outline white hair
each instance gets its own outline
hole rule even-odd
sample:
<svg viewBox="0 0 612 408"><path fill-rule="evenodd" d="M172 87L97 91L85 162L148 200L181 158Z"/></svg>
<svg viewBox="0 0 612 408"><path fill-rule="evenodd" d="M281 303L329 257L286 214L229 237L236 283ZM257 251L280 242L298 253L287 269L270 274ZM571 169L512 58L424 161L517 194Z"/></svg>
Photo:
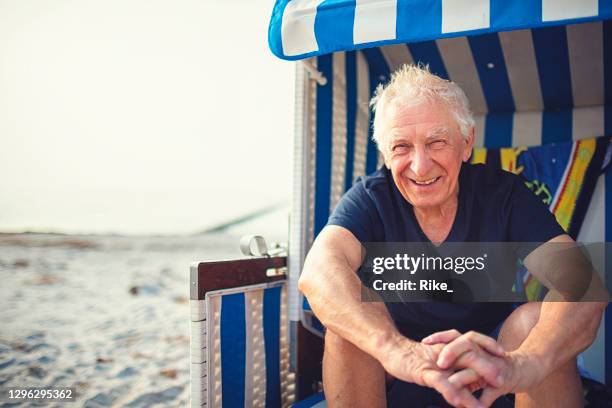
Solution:
<svg viewBox="0 0 612 408"><path fill-rule="evenodd" d="M377 87L374 97L370 100L370 105L375 113L373 125L373 139L384 156L389 148L387 140L388 136L386 131L387 121L384 120L385 114L389 107L408 107L417 106L425 102L439 101L445 104L455 119L464 138L468 137L475 123L466 95L460 87L454 82L440 78L429 71L428 65L412 65L406 64L393 73L391 79L386 85L381 84Z"/></svg>

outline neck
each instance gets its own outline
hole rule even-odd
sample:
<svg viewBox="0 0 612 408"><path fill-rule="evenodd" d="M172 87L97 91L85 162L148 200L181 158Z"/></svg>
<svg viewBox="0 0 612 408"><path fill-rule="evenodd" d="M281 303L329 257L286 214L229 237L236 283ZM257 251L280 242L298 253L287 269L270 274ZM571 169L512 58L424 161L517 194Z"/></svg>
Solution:
<svg viewBox="0 0 612 408"><path fill-rule="evenodd" d="M456 196L452 199L438 206L424 207L413 207L415 215L420 224L438 224L442 222L454 220L458 205L458 199Z"/></svg>

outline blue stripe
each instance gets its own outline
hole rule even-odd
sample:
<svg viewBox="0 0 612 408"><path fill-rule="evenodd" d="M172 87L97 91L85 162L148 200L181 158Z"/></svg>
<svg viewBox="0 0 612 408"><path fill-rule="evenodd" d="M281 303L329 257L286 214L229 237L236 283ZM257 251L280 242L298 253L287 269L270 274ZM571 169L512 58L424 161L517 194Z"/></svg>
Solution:
<svg viewBox="0 0 612 408"><path fill-rule="evenodd" d="M345 181L344 191L348 190L353 183L355 135L357 104L357 84L356 61L356 52L346 52L345 65L346 87L346 113L347 127L346 140L347 138L346 148Z"/></svg>
<svg viewBox="0 0 612 408"><path fill-rule="evenodd" d="M541 1L527 0L514 1L502 0L490 0L490 15L491 27L524 27L526 22L531 25L540 23L542 14Z"/></svg>
<svg viewBox="0 0 612 408"><path fill-rule="evenodd" d="M542 144L570 141L572 140L572 109L563 109L565 110L551 111L544 111L542 114Z"/></svg>
<svg viewBox="0 0 612 408"><path fill-rule="evenodd" d="M566 28L563 26L541 28L532 30L533 41L544 105L546 109L550 109L562 107L573 107L573 102L571 84L571 76L569 64L569 55L567 41Z"/></svg>
<svg viewBox="0 0 612 408"><path fill-rule="evenodd" d="M266 407L281 407L280 369L280 315L281 307L280 303L281 295L281 286L264 290L263 305L263 315L264 339L266 358Z"/></svg>
<svg viewBox="0 0 612 408"><path fill-rule="evenodd" d="M607 135L612 135L612 21L605 21L603 25L604 79L605 104L604 111L604 133ZM606 272L612 270L612 254L609 254L607 242L612 242L612 166L610 166L605 175L605 227L606 249ZM607 384L612 383L612 310L609 305L606 310L604 322L605 326L605 380ZM610 286L612 280L606 273L606 282L611 293Z"/></svg>
<svg viewBox="0 0 612 408"><path fill-rule="evenodd" d="M424 42L420 42L409 44L407 45L413 58L414 63L420 62L425 64L429 64L430 71L435 74L447 80L449 77L437 45L434 41L426 41Z"/></svg>
<svg viewBox="0 0 612 408"><path fill-rule="evenodd" d="M485 98L488 106L488 112L511 112L515 110L515 106L507 70L501 45L499 38L497 34L487 34L468 38L469 43L482 87Z"/></svg>
<svg viewBox="0 0 612 408"><path fill-rule="evenodd" d="M598 6L600 19L606 19L604 18L610 19L612 15L612 1L610 0L599 0L599 2Z"/></svg>
<svg viewBox="0 0 612 408"><path fill-rule="evenodd" d="M245 316L245 299L243 293L222 296L221 301L221 309L220 324L221 330L220 337L221 347L222 393L223 405L231 407L243 407L245 400L245 369L246 339Z"/></svg>
<svg viewBox="0 0 612 408"><path fill-rule="evenodd" d="M397 0L396 33L397 38L421 38L425 32L430 35L437 35L441 33L442 21L442 0L419 1L411 0Z"/></svg>
<svg viewBox="0 0 612 408"><path fill-rule="evenodd" d="M533 29L532 34L544 105L542 124L542 144L572 140L572 114L573 100L571 86L571 78L566 30L564 26Z"/></svg>
<svg viewBox="0 0 612 408"><path fill-rule="evenodd" d="M491 113L486 115L485 124L485 130L484 141L485 147L489 148L512 147L513 113L504 112L506 113Z"/></svg>
<svg viewBox="0 0 612 408"><path fill-rule="evenodd" d="M323 86L317 85L317 99L316 103L317 107L316 124L316 169L314 215L314 233L316 237L326 224L329 214L331 179L332 151L332 94L333 84L332 55L323 55L317 58L318 64L318 69L327 79L327 84Z"/></svg>
<svg viewBox="0 0 612 408"><path fill-rule="evenodd" d="M371 48L363 51L368 64L370 87L370 95L373 95L377 86L381 83L387 82L390 78L390 71L379 48ZM368 138L366 160L366 166L365 173L369 174L375 171L377 167L378 157L378 151L375 143L372 138L373 132L373 125L374 116L371 114L370 125L368 131Z"/></svg>
<svg viewBox="0 0 612 408"><path fill-rule="evenodd" d="M338 45L344 48L353 46L353 30L355 10L356 4L354 0L324 0L318 7L315 22L315 36L319 46L319 50L322 54L331 53Z"/></svg>

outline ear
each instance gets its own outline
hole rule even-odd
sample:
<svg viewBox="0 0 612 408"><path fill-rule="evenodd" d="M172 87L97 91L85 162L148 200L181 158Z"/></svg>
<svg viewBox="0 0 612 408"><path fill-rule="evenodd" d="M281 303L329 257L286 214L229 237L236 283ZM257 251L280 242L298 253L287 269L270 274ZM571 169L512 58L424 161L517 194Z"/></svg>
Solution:
<svg viewBox="0 0 612 408"><path fill-rule="evenodd" d="M463 139L464 144L463 149L464 147L462 154L462 159L464 162L468 162L471 156L473 148L475 137L475 127L472 127L469 132L469 133L468 137Z"/></svg>

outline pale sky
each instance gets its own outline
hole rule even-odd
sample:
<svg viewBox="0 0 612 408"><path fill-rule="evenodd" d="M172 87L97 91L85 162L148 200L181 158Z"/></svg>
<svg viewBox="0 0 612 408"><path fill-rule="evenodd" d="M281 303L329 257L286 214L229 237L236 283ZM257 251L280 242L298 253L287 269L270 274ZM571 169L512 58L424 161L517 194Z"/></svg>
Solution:
<svg viewBox="0 0 612 408"><path fill-rule="evenodd" d="M294 64L273 57L267 46L267 26L274 0L194 0L172 1L149 0L0 0L0 231L43 230L83 232L169 233L194 231L270 204L290 201L293 125Z"/></svg>

